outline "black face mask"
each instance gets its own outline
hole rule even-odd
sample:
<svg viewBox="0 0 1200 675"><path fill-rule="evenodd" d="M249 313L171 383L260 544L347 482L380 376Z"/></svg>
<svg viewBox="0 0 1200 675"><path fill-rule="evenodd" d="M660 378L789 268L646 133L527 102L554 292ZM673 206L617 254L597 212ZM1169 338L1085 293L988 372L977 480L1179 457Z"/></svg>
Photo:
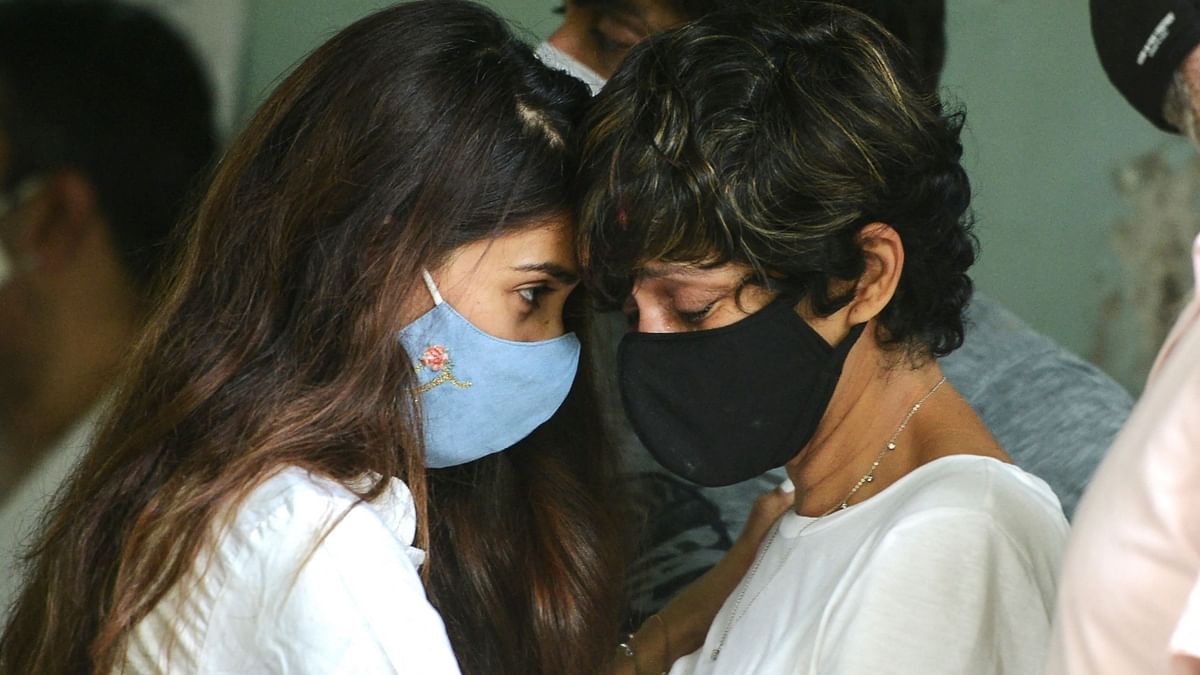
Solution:
<svg viewBox="0 0 1200 675"><path fill-rule="evenodd" d="M833 348L794 311L795 300L780 298L740 322L713 330L679 333L628 333L619 348L619 383L626 413L638 437L657 460L675 474L705 486L724 486L747 480L788 462L809 442L827 408L849 352L861 334L865 324L855 326L839 346Z"/></svg>

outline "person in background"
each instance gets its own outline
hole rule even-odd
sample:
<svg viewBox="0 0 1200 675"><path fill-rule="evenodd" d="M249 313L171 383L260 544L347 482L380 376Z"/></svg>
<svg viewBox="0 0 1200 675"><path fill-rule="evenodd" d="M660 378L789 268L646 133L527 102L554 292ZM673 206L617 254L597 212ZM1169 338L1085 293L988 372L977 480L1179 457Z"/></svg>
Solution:
<svg viewBox="0 0 1200 675"><path fill-rule="evenodd" d="M1095 476L1080 505L1065 557L1051 648L1045 671L1048 675L1161 674L1179 675L1200 673L1200 315L1200 294L1183 310L1161 350L1137 406ZM1200 8L1190 0L1091 0L1092 33L1100 60L1112 83L1139 112L1161 130L1183 134L1200 147ZM1200 242L1198 238L1191 251L1200 291Z"/></svg>
<svg viewBox="0 0 1200 675"><path fill-rule="evenodd" d="M1132 408L1132 398L1114 379L1034 330L986 294L976 293L967 309L964 346L940 361L949 380L966 397L1016 464L1050 483L1069 518L1091 475ZM628 465L638 472L652 512L647 514L647 551L633 571L634 598L644 613L652 612L685 583L717 560L741 525L754 498L784 478L779 471L729 488L699 488L662 472L628 429L619 427ZM545 60L589 82L595 91L616 70L630 47L658 31L704 15L728 4L711 0L571 0L564 5L564 21L538 50ZM876 19L910 50L925 88L936 91L946 56L945 0L842 0L837 3L859 10ZM613 372L614 346L625 328L616 315L600 321L612 347L600 354L609 361L603 370ZM609 382L609 406L620 408ZM741 0L752 7L756 0Z"/></svg>
<svg viewBox="0 0 1200 675"><path fill-rule="evenodd" d="M0 617L4 614L20 581L17 562L47 501L88 445L97 416L121 375L121 363L143 329L157 276L168 259L188 197L212 162L217 148L210 91L196 58L180 36L149 11L110 2L17 2L0 3Z"/></svg>
<svg viewBox="0 0 1200 675"><path fill-rule="evenodd" d="M538 48L537 55L549 65L567 71L588 84L593 93L598 93L607 79L615 73L629 49L646 37L706 14L721 7L720 0L568 0L557 11L563 15L563 22Z"/></svg>

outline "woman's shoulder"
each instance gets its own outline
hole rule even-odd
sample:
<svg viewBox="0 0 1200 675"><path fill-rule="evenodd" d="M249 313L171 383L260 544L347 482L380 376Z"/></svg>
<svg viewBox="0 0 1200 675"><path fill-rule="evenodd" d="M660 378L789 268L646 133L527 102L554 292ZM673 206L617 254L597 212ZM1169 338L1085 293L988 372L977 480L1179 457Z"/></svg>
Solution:
<svg viewBox="0 0 1200 675"><path fill-rule="evenodd" d="M404 545L412 544L416 529L416 510L407 485L399 478L383 479L387 483L382 495L370 502L363 501L355 491L365 491L375 478L364 477L348 487L337 480L316 474L297 466L287 466L255 487L239 505L228 522L228 532L222 536L250 536L257 540L290 536L305 537L339 528L354 530L377 530Z"/></svg>
<svg viewBox="0 0 1200 675"><path fill-rule="evenodd" d="M284 561L289 550L304 558L319 546L353 546L368 550L382 547L407 549L414 566L421 563L424 554L411 546L415 537L416 515L411 494L403 481L392 477L381 496L371 502L362 501L357 494L341 482L318 475L299 467L289 466L277 472L254 488L219 527L218 548L230 562L265 552L275 560ZM350 487L365 490L372 479L365 478Z"/></svg>
<svg viewBox="0 0 1200 675"><path fill-rule="evenodd" d="M1046 482L1014 465L990 457L964 454L941 457L917 468L890 487L889 519L896 527L936 527L944 529L987 527L1008 536L1023 539L1033 536L1051 540L1065 540L1069 528L1058 499Z"/></svg>
<svg viewBox="0 0 1200 675"><path fill-rule="evenodd" d="M151 670L138 664L161 664L172 644L171 657L182 664L177 672L210 672L203 667L253 672L277 669L281 663L304 667L307 672L390 672L412 654L452 665L449 645L439 617L429 604L417 571L424 554L411 546L415 525L412 497L402 482L392 478L380 499L363 503L355 493L368 484L347 486L296 467L282 469L255 487L218 528L214 547L200 558L190 576L177 585L137 628L130 645L129 659L134 671ZM429 672L458 672L442 664ZM385 645L376 639L380 633L393 636Z"/></svg>
<svg viewBox="0 0 1200 675"><path fill-rule="evenodd" d="M861 521L869 528L839 575L838 586L826 611L819 645L820 667L812 672L919 672L924 673L1035 672L1042 656L1036 647L1046 640L1067 528L1056 500L1042 482L1017 468L989 457L961 455L941 458L923 465L889 487L884 501L877 502L873 521ZM849 649L846 645L888 645L883 649Z"/></svg>
<svg viewBox="0 0 1200 675"><path fill-rule="evenodd" d="M927 593L945 583L961 591L970 587L979 598L998 588L1006 588L1030 600L1048 601L1052 598L1069 528L1056 498L1044 482L1012 465L984 456L957 455L939 458L916 469L867 502L876 501L868 519L858 520L863 543L854 553L861 568L853 576L857 588L883 586L890 593Z"/></svg>

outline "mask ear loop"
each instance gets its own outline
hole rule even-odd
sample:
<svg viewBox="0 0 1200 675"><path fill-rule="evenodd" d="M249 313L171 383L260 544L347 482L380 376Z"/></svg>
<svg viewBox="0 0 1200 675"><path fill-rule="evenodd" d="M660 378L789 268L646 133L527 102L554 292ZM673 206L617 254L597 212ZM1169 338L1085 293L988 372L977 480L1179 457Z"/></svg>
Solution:
<svg viewBox="0 0 1200 675"><path fill-rule="evenodd" d="M432 277L428 271L423 269L422 272L423 278L427 288L433 299L436 306L440 306L444 301Z"/></svg>

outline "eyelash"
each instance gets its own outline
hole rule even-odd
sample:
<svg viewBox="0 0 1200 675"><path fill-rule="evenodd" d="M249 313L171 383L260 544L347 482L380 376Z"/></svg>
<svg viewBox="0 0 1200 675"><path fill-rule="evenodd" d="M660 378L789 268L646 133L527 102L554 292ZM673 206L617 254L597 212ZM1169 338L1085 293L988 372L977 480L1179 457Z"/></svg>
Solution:
<svg viewBox="0 0 1200 675"><path fill-rule="evenodd" d="M700 310L689 312L676 309L676 314L686 323L694 326L700 324L711 312L716 305L726 296L714 300ZM742 290L753 281L753 275L748 275L739 282L739 283L730 294L733 298L739 298Z"/></svg>
<svg viewBox="0 0 1200 675"><path fill-rule="evenodd" d="M693 311L688 311L676 310L677 315L686 323L693 325L699 324L708 316L719 300L715 300L699 310Z"/></svg>

